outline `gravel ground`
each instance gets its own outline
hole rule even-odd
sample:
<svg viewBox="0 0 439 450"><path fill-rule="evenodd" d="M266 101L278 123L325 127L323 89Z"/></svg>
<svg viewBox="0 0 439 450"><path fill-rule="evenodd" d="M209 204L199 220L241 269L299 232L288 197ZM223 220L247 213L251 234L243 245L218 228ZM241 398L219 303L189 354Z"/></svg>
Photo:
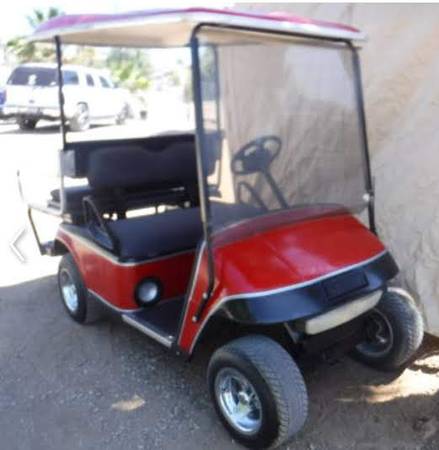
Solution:
<svg viewBox="0 0 439 450"><path fill-rule="evenodd" d="M233 449L238 448L223 429L216 417L208 397L204 376L209 354L201 352L190 364L178 359L145 336L114 319L84 326L74 323L66 314L59 299L54 275L57 260L38 256L28 226L18 243L27 263L21 264L8 248L10 238L25 225L25 215L16 188L15 173L18 167L43 168L59 147L59 138L54 127L38 129L35 133L17 132L15 126L0 126L0 196L5 214L0 224L0 264L3 269L0 275L0 450L121 449ZM310 417L303 431L286 447L292 450L401 449L437 450L439 446L439 344L429 340L417 361L399 377L375 372L346 359L332 365L316 362L302 367L310 395Z"/></svg>
<svg viewBox="0 0 439 450"><path fill-rule="evenodd" d="M92 325L81 326L73 322L65 313L58 297L55 277L51 276L0 289L0 429L3 449L177 449L238 449L218 422L209 400L205 382L205 370L209 355L201 353L190 363L179 360L148 338L114 319L108 319ZM424 355L398 378L370 370L348 360L329 365L323 363L307 364L304 371L310 394L310 417L305 428L295 440L289 444L289 449L437 449L439 369L439 357L434 354L438 347L430 344Z"/></svg>

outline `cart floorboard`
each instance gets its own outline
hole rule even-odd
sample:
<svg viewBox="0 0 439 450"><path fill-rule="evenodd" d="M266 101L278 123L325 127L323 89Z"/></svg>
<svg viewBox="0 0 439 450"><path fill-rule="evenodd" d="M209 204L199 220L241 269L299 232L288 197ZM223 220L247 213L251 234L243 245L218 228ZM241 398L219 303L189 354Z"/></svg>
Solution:
<svg viewBox="0 0 439 450"><path fill-rule="evenodd" d="M166 300L151 308L123 314L122 319L128 324L154 339L169 348L175 340L181 313L184 302L184 296L170 300Z"/></svg>

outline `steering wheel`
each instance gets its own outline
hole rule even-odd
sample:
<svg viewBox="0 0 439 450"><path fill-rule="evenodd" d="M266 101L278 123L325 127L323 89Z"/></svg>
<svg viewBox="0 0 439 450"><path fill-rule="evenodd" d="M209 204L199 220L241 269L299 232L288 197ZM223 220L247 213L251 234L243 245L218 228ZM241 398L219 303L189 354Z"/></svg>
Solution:
<svg viewBox="0 0 439 450"><path fill-rule="evenodd" d="M272 135L268 135L259 137L249 142L245 145L233 156L231 164L231 169L234 174L244 175L259 172L267 171L272 162L279 154L283 143L279 137Z"/></svg>

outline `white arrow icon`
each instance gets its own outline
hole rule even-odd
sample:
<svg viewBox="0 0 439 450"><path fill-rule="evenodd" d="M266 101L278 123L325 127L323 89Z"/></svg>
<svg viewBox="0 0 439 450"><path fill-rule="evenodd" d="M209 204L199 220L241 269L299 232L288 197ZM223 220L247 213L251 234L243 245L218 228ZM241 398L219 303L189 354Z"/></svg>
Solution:
<svg viewBox="0 0 439 450"><path fill-rule="evenodd" d="M25 228L22 228L15 234L10 243L9 246L12 251L16 256L19 260L21 263L25 262L25 258L24 257L19 250L17 246L18 241L25 231Z"/></svg>

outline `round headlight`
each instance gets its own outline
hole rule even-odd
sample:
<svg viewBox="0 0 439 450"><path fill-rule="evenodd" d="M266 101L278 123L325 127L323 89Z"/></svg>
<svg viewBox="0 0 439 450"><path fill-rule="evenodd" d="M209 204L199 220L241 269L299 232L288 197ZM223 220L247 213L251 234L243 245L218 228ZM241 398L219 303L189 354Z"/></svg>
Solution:
<svg viewBox="0 0 439 450"><path fill-rule="evenodd" d="M160 298L161 289L158 281L151 279L146 279L139 283L136 290L136 299L138 303L142 306L148 306L158 301Z"/></svg>

